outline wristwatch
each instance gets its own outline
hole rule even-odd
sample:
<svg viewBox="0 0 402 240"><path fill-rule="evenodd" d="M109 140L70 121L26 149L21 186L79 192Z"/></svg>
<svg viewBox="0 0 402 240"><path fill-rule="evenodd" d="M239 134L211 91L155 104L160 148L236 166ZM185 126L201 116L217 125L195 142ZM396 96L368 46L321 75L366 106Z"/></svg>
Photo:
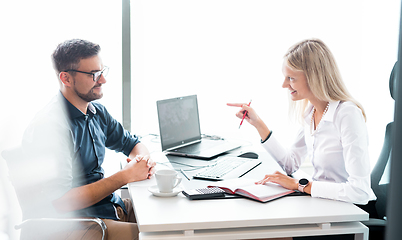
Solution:
<svg viewBox="0 0 402 240"><path fill-rule="evenodd" d="M304 192L304 188L309 184L309 180L308 180L304 178L303 178L299 180L298 185L298 189L300 192Z"/></svg>

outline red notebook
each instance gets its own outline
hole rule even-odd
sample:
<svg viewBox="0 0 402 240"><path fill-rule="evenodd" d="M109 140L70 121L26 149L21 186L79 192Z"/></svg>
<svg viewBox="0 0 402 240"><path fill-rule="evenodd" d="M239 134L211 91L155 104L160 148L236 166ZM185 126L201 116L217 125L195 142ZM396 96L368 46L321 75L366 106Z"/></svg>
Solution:
<svg viewBox="0 0 402 240"><path fill-rule="evenodd" d="M278 184L270 183L262 184L264 185L258 184L254 184L259 180L244 178L238 178L234 179L226 180L215 183L217 185L211 185L207 187L218 187L224 190L227 193L240 195L252 199L262 202L267 202L290 194L296 191L284 188Z"/></svg>

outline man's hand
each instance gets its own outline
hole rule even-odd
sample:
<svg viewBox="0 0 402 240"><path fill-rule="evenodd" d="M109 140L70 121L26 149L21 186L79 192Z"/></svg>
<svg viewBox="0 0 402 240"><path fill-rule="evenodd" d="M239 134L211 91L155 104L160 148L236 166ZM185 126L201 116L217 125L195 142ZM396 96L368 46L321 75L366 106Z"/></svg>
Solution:
<svg viewBox="0 0 402 240"><path fill-rule="evenodd" d="M101 179L93 183L74 188L73 188L60 198L53 201L53 205L61 213L82 209L88 207L98 202L126 184L132 182L144 180L153 176L155 163L147 156L139 156L134 158L136 160L127 159L128 164L120 171L106 178Z"/></svg>
<svg viewBox="0 0 402 240"><path fill-rule="evenodd" d="M133 174L138 174L138 179L133 181L138 181L146 179L150 179L154 173L156 164L150 157L149 155L144 155L146 156L140 155L138 155L134 157L134 159L127 158L128 165L124 168L126 169L130 164L133 165L138 165L136 170L131 170L136 172ZM146 169L143 169L143 164L145 164ZM144 172L146 170L146 176L144 179L145 174Z"/></svg>

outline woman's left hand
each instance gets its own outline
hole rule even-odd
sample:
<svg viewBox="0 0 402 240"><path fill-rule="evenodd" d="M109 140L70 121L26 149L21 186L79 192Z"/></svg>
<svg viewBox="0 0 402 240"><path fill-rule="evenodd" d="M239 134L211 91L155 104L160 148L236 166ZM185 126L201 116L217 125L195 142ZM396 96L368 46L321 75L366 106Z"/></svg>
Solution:
<svg viewBox="0 0 402 240"><path fill-rule="evenodd" d="M298 188L298 180L290 177L278 171L274 172L276 173L265 175L264 179L263 179L255 183L258 184L264 184L268 182L272 182L280 185L284 187L285 188L292 190L297 190Z"/></svg>

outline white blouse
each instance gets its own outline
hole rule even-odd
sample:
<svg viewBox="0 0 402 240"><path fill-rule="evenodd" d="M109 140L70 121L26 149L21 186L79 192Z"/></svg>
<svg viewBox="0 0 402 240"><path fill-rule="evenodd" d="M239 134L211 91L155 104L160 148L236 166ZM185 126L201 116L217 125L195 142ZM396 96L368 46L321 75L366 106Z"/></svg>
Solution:
<svg viewBox="0 0 402 240"><path fill-rule="evenodd" d="M377 199L371 188L370 175L370 164L368 150L368 134L364 118L360 109L353 102L330 102L329 107L313 135L310 132L310 127L313 110L313 105L309 106L305 114L305 121L304 128L301 128L293 145L287 150L280 145L273 135L262 145L288 174L294 173L307 158L311 159L314 168L314 172L312 177L313 183L311 191L311 196L338 200L360 204L368 204L366 202Z"/></svg>

